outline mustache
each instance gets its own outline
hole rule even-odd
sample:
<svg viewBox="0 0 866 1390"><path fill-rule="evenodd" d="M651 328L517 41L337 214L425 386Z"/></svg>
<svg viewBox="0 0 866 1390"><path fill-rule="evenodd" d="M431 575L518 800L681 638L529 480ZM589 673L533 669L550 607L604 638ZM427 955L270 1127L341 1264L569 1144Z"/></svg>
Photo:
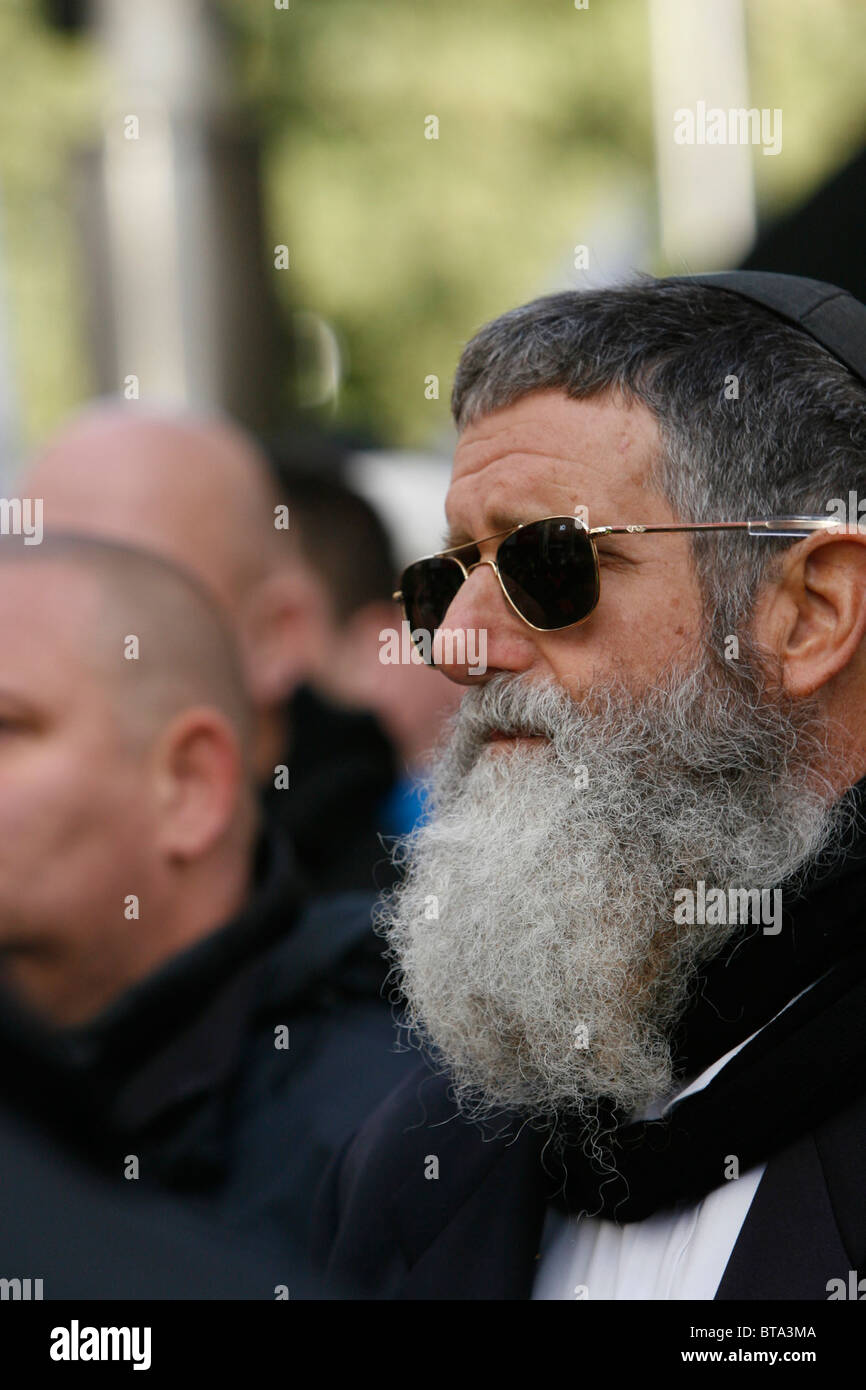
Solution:
<svg viewBox="0 0 866 1390"><path fill-rule="evenodd" d="M443 745L457 739L479 748L497 734L509 737L544 738L554 743L562 733L564 705L579 716L583 707L583 700L569 695L560 687L550 682L543 684L522 674L514 675L499 673L484 685L469 689L449 723Z"/></svg>
<svg viewBox="0 0 866 1390"><path fill-rule="evenodd" d="M816 779L831 794L831 771L822 718L814 702L796 702L787 695L743 646L737 668L721 667L706 657L697 667L669 672L666 680L636 689L616 675L574 694L553 679L541 680L526 673L498 673L483 685L469 688L447 727L437 750L446 769L457 775L471 772L494 735L547 739L546 757L570 765L576 756L596 762L612 747L630 757L635 776L715 784L719 778L740 784L770 777L798 761L798 744L820 743L825 753L824 777L816 767ZM655 755L660 721L674 721L681 733L676 746L669 741L662 766ZM600 731L608 744L607 749L597 742Z"/></svg>

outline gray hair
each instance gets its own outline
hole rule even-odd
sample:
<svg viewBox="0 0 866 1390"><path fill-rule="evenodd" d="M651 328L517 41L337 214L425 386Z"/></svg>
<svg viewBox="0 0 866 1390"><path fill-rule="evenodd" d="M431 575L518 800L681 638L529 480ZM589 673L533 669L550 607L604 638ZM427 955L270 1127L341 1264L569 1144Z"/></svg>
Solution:
<svg viewBox="0 0 866 1390"><path fill-rule="evenodd" d="M552 294L510 311L483 327L463 351L454 383L451 407L458 429L535 391L554 388L577 400L608 392L645 405L657 419L663 445L650 480L683 520L744 520L752 517L799 514L827 515L830 501L855 490L866 499L866 387L818 343L765 308L728 292L679 279L660 279L604 290ZM748 538L735 532L692 538L692 554L715 640L748 622L757 592L791 541ZM737 377L738 398L728 400L724 388L731 375Z"/></svg>

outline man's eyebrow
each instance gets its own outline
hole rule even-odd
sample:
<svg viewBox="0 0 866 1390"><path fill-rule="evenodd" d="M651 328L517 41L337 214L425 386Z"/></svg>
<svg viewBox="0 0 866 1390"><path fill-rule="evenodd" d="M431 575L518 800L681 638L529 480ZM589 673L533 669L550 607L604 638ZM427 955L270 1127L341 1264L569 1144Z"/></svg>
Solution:
<svg viewBox="0 0 866 1390"><path fill-rule="evenodd" d="M542 519L542 515L518 518L513 515L500 512L494 512L487 515L483 529L471 536L461 525L448 526L443 537L442 549L451 549L470 544L490 536L513 529L529 520Z"/></svg>
<svg viewBox="0 0 866 1390"><path fill-rule="evenodd" d="M442 536L440 544L440 549L445 550L453 549L470 543L472 538L468 536L464 528L447 526Z"/></svg>

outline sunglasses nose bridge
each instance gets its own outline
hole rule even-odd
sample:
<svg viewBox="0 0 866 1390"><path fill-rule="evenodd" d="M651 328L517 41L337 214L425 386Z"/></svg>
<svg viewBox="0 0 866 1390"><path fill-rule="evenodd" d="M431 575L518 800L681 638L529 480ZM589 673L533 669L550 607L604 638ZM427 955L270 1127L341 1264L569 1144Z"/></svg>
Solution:
<svg viewBox="0 0 866 1390"><path fill-rule="evenodd" d="M468 578L472 572L483 566L489 566L492 570L495 577L504 594L505 592L503 582L496 558L481 559L468 566L464 566L466 578Z"/></svg>
<svg viewBox="0 0 866 1390"><path fill-rule="evenodd" d="M490 566L498 577L499 573L496 561L491 559L482 559L468 566L464 566L465 573L467 578L473 571L482 566L486 565Z"/></svg>
<svg viewBox="0 0 866 1390"><path fill-rule="evenodd" d="M497 562L495 558L481 559L470 564L460 561L458 561L463 572L463 578L461 584L461 589L474 571L485 566L489 567L493 572L500 588L504 589L501 576Z"/></svg>

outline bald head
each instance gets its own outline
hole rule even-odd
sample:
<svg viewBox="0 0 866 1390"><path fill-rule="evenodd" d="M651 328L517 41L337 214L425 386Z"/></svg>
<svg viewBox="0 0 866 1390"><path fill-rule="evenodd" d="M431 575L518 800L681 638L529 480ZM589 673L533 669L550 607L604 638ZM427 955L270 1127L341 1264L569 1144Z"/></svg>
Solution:
<svg viewBox="0 0 866 1390"><path fill-rule="evenodd" d="M242 750L249 744L250 722L242 675L232 637L211 595L195 577L161 557L111 541L69 533L47 535L39 547L27 547L17 537L0 537L0 625L14 607L25 625L29 618L44 645L54 629L57 659L80 664L110 692L121 725L139 740L147 739L182 709L200 704L220 711L232 725Z"/></svg>
<svg viewBox="0 0 866 1390"><path fill-rule="evenodd" d="M63 427L27 471L21 483L21 494L44 499L45 529L92 533L145 548L194 569L231 612L237 611L249 590L280 560L284 549L274 530L274 508L278 501L267 461L250 438L228 419L210 419L103 404L88 408Z"/></svg>
<svg viewBox="0 0 866 1390"><path fill-rule="evenodd" d="M21 537L0 537L0 879L0 977L32 1004L58 1020L77 1021L89 1016L166 959L220 926L237 912L247 893L258 817L250 774L250 740L244 686L233 643L218 606L203 585L164 559L113 542L70 534L48 534L40 546L26 546Z"/></svg>
<svg viewBox="0 0 866 1390"><path fill-rule="evenodd" d="M254 713L254 762L261 780L271 779L285 741L285 705L299 684L321 665L327 634L327 597L285 528L275 526L280 499L267 460L250 437L228 419L199 417L98 403L74 418L52 440L20 480L21 495L42 500L45 532L69 531L97 536L149 551L197 575L228 617L238 646L246 688Z"/></svg>

